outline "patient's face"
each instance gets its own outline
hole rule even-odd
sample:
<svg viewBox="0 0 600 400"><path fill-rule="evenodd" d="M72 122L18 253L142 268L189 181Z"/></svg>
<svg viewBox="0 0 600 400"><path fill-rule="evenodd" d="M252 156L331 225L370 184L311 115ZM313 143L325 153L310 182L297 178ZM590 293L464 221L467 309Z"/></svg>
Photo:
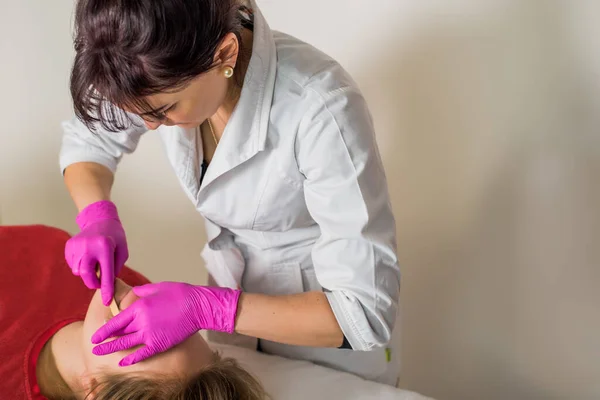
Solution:
<svg viewBox="0 0 600 400"><path fill-rule="evenodd" d="M157 373L171 375L184 378L197 373L205 365L211 362L212 353L204 339L197 333L177 346L166 352L155 356L129 367L119 367L118 363L122 358L138 349L140 347L104 356L97 356L92 353L93 344L91 342L91 337L95 331L105 324L112 316L110 308L103 305L101 300L100 291L98 290L90 303L83 326L83 338L84 360L88 375L123 374L134 372L139 373ZM135 302L138 298L127 284L117 278L115 288L115 299L121 310L125 309Z"/></svg>

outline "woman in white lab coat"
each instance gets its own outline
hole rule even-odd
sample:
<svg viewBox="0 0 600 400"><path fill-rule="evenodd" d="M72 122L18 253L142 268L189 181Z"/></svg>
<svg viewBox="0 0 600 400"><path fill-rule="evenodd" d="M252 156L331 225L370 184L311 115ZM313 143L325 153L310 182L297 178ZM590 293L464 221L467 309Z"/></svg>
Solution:
<svg viewBox="0 0 600 400"><path fill-rule="evenodd" d="M77 222L82 230L69 241L64 252L73 273L81 277L88 287L100 289L107 305L113 296L113 282L128 257L126 236L110 194L114 173L123 154L133 152L144 132L154 129L163 141L169 159L184 190L206 222L208 242L203 252L213 285L195 286L183 283L160 283L134 289L141 299L108 322L94 337L96 355L142 346L121 361L127 366L173 346L199 330L233 333L255 338L258 350L311 361L394 385L399 373L395 328L400 283L395 240L395 225L371 117L359 88L339 64L313 47L290 36L271 30L254 2L243 5L236 0L106 2L98 0L79 0L76 11L75 59L71 79L71 90L77 117L65 123L60 162L65 181L79 212Z"/></svg>

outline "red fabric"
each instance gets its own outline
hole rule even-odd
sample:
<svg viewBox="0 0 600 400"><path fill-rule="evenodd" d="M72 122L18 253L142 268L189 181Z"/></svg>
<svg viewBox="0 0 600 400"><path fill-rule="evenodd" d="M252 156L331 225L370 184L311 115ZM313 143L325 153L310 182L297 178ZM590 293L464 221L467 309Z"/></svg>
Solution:
<svg viewBox="0 0 600 400"><path fill-rule="evenodd" d="M83 319L94 291L86 288L80 278L72 275L64 259L64 248L70 234L58 229L45 226L0 226L0 398L18 400L39 400L44 399L37 388L37 380L35 374L35 365L42 347L52 335L68 323ZM147 279L135 271L124 268L119 277L132 286L150 283Z"/></svg>
<svg viewBox="0 0 600 400"><path fill-rule="evenodd" d="M31 398L37 400L48 400L41 393L41 391L37 381L36 372L37 361L44 346L49 339L62 328L71 323L79 321L80 318L66 320L52 326L33 342L30 349L25 353L28 359L25 366L27 369L26 383L29 382L29 387L31 391Z"/></svg>

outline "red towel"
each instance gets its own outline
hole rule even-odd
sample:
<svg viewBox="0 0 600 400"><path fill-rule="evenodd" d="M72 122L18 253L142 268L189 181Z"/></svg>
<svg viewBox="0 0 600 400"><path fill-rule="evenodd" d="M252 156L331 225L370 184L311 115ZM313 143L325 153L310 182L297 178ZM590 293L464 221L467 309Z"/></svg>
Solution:
<svg viewBox="0 0 600 400"><path fill-rule="evenodd" d="M65 262L64 249L69 234L61 230L45 226L0 226L0 399L20 400L25 399L34 400L45 399L36 391L35 364L42 346L57 330L67 322L83 319L94 291L87 289L79 277L73 276ZM125 267L119 277L132 286L148 283L147 278Z"/></svg>

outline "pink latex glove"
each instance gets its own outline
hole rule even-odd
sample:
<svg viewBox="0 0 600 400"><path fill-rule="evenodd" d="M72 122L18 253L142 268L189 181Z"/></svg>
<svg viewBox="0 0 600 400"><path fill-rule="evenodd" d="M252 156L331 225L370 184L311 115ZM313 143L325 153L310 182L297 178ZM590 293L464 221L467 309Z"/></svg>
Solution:
<svg viewBox="0 0 600 400"><path fill-rule="evenodd" d="M91 289L101 289L102 300L105 305L109 305L114 295L114 284L115 278L120 272L129 256L125 232L119 219L116 206L111 201L99 201L88 206L81 211L75 220L81 229L80 233L68 240L65 247L65 258L74 275L81 277L85 285ZM102 278L99 280L96 273L96 268L99 263Z"/></svg>
<svg viewBox="0 0 600 400"><path fill-rule="evenodd" d="M165 351L180 343L200 330L210 330L230 333L234 332L238 301L241 291L227 288L199 286L175 282L162 282L135 287L132 289L139 299L123 310L95 332L91 339L94 344L103 343L94 347L93 351L94 355L104 355L128 349L140 345L146 345L119 361L119 366L128 366ZM111 342L101 343L107 339L116 336L120 336Z"/></svg>

